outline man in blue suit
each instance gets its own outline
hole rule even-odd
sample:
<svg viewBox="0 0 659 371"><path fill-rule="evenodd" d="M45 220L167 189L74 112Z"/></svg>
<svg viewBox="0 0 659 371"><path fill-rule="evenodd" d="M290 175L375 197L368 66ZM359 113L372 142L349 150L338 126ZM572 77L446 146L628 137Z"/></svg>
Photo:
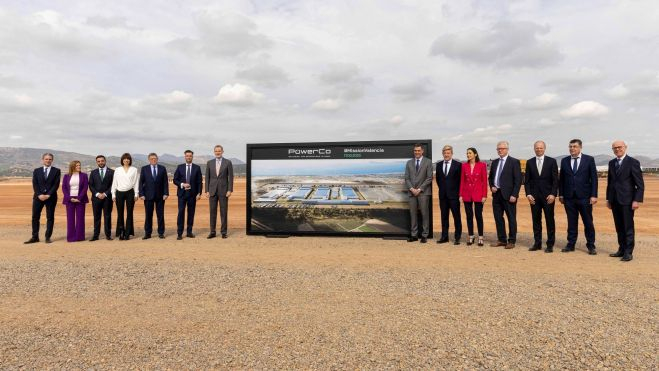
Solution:
<svg viewBox="0 0 659 371"><path fill-rule="evenodd" d="M154 207L156 212L158 227L158 237L162 239L165 238L165 232L164 209L165 201L169 196L167 171L165 167L158 164L158 155L152 152L148 156L149 164L141 167L139 193L140 199L144 200L145 208L145 222L144 227L145 231L144 240L151 238L152 230L152 223Z"/></svg>
<svg viewBox="0 0 659 371"><path fill-rule="evenodd" d="M46 209L46 216L47 222L46 226L45 239L45 243L51 243L51 238L53 231L55 210L57 205L57 191L59 187L61 174L60 169L52 166L54 156L50 153L46 153L42 155L43 166L33 170L32 182L34 194L33 193L32 214L32 237L24 244L29 244L39 242L40 217L44 206Z"/></svg>
<svg viewBox="0 0 659 371"><path fill-rule="evenodd" d="M194 220L196 201L200 199L202 192L202 175L200 166L192 163L193 159L193 152L187 149L184 153L185 163L178 166L174 174L173 181L177 188L178 206L177 229L177 240L181 240L183 232L186 206L187 208L187 228L186 237L191 238L195 237L192 231Z"/></svg>
<svg viewBox="0 0 659 371"><path fill-rule="evenodd" d="M632 261L635 242L634 213L643 201L644 193L644 182L640 162L626 154L627 146L625 142L619 140L612 143L612 149L616 157L609 162L606 193L607 207L612 210L618 239L618 249L616 253L610 254L611 257L621 257L621 261Z"/></svg>
<svg viewBox="0 0 659 371"><path fill-rule="evenodd" d="M570 156L563 158L561 162L559 182L559 200L565 207L568 225L567 236L567 245L560 251L565 252L574 252L578 234L578 219L580 215L583 222L589 255L596 255L595 236L595 230L593 222L592 209L597 202L598 190L598 182L596 165L593 157L582 153L582 141L578 139L572 139L569 144Z"/></svg>

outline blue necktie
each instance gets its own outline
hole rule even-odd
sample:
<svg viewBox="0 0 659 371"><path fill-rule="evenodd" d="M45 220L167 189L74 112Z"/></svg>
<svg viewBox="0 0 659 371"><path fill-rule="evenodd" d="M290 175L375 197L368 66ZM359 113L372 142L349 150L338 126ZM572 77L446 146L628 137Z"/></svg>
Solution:
<svg viewBox="0 0 659 371"><path fill-rule="evenodd" d="M573 173L575 173L576 175L577 169L577 164L578 156L577 158L573 158L573 164L572 169Z"/></svg>
<svg viewBox="0 0 659 371"><path fill-rule="evenodd" d="M499 188L500 183L500 179L501 175L505 162L503 159L500 159L497 170L497 176L496 181L497 179L497 184L494 185L498 188Z"/></svg>
<svg viewBox="0 0 659 371"><path fill-rule="evenodd" d="M152 168L152 175L155 180L156 177L156 168L154 165Z"/></svg>
<svg viewBox="0 0 659 371"><path fill-rule="evenodd" d="M616 174L619 174L621 167L621 165L622 159L617 159L616 168Z"/></svg>
<svg viewBox="0 0 659 371"><path fill-rule="evenodd" d="M417 173L419 171L420 163L419 164L420 160L418 158L416 161L416 169Z"/></svg>

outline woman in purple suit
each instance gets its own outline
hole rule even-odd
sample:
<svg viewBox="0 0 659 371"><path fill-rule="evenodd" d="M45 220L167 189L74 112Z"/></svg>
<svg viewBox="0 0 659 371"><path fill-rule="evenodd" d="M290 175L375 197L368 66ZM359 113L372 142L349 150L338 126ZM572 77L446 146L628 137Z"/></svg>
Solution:
<svg viewBox="0 0 659 371"><path fill-rule="evenodd" d="M89 202L87 193L88 189L88 177L86 173L81 172L81 162L76 160L70 163L68 174L64 175L62 183L62 189L64 196L63 203L66 207L67 221L67 242L81 241L85 239L85 205Z"/></svg>

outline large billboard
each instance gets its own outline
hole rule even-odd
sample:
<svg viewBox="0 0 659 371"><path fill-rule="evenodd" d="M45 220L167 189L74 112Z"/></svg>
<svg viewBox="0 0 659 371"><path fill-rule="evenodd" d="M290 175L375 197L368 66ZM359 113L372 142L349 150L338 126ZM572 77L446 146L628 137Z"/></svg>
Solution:
<svg viewBox="0 0 659 371"><path fill-rule="evenodd" d="M410 219L407 192L404 181L405 164L413 155L413 145L418 142L424 146L426 156L431 157L431 140L393 141L251 144L247 144L247 233L270 235L339 235L362 236L408 236L410 232Z"/></svg>

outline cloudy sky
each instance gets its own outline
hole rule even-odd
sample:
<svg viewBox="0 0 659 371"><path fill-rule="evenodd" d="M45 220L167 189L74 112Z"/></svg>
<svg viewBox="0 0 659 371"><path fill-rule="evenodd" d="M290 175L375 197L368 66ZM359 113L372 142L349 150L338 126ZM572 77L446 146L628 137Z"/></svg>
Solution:
<svg viewBox="0 0 659 371"><path fill-rule="evenodd" d="M655 0L613 1L386 1L151 1L3 1L0 5L0 146L40 147L88 153L179 153L188 148L210 154L215 143L224 144L227 156L245 158L245 143L414 139L432 139L436 158L443 144L453 144L461 158L467 146L475 146L483 157L494 157L496 140L510 140L512 154L522 158L531 157L533 140L545 139L549 154L565 154L571 137L582 138L586 154L609 154L612 139L627 139L632 154L658 157L659 111L659 6Z"/></svg>

